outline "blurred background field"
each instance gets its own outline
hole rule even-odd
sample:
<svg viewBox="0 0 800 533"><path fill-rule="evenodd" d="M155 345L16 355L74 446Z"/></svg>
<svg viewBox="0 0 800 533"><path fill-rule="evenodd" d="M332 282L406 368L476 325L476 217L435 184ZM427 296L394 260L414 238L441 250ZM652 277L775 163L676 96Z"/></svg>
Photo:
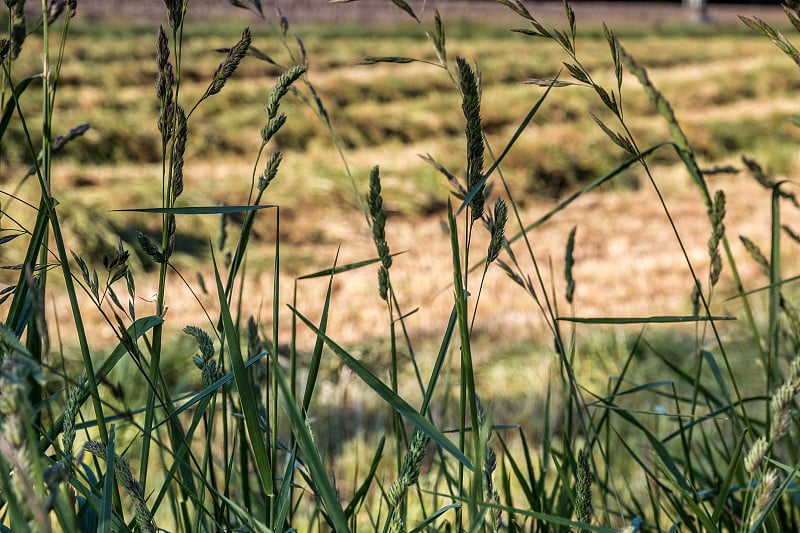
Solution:
<svg viewBox="0 0 800 533"><path fill-rule="evenodd" d="M422 25L410 23L383 1L379 17L331 15L327 23L309 14L307 5L287 3L289 48L278 38L278 20L271 11L265 21L235 10L230 18L206 19L198 8L185 34L182 90L199 97L226 47L237 41L244 24L253 28L253 46L283 68L301 59L295 36L301 39L308 58L308 77L329 115L345 159L363 196L371 166L381 165L389 245L397 253L392 278L405 310L420 309L406 321L424 353L436 349L452 305L450 245L442 224L450 185L420 155L428 154L459 175L465 151L460 99L447 72L425 63L360 65L366 56L399 56L436 60L425 31L431 28L432 10L426 10ZM112 17L97 26L91 18L110 16L100 7L75 21L66 52L54 121L57 134L87 121L92 128L60 154L53 180L64 224L77 253L97 265L119 237L134 251L136 229L157 233L161 218L111 210L158 206L160 201L161 149L155 122L155 30L164 18L148 10L132 20ZM677 5L633 5L605 10L622 43L647 70L673 107L705 167L730 166L742 169L741 155L755 158L776 177L792 179L797 175L800 132L788 118L800 113L798 69L768 41L744 27L734 15L757 13L772 21L781 14L774 8L711 6L714 24L690 25ZM535 250L564 314L564 247L571 227L577 226L574 314L581 316L636 316L689 314L692 281L652 189L639 171L633 170L585 196L531 234ZM321 120L301 98L290 96L281 107L289 119L276 141L286 160L265 201L280 205L282 298L289 304L296 285L299 310L316 321L327 280L295 280L332 265L369 259L375 250L340 156ZM598 127L589 113L608 119L594 93L579 87L556 88L501 167L529 224L569 195L628 158ZM263 120L264 98L282 68L250 56L226 87L190 118L183 206L246 203ZM474 60L482 74L484 126L490 146L502 148L545 88L524 81L561 75L563 56L552 44L508 31L522 24L511 15L493 17L502 7L457 10L443 3L449 53ZM544 387L552 360L551 338L534 303L498 269L491 268L476 320L476 357L487 389L483 400L494 405L499 418L512 412L516 421L541 415L541 405L520 399ZM335 280L329 334L378 368L385 363L385 305L379 300L373 268L341 275ZM215 295L202 292L211 282L208 241L218 242L221 229L217 217L197 217L178 225L176 266L192 288L168 302L173 339L183 325L207 321L195 298L212 307ZM705 273L709 230L705 207L675 155L664 151L649 162L693 262ZM745 171L709 177L712 188L728 190L728 234L745 235L768 250L770 196ZM254 231L259 245L248 260L245 311L256 316L271 308L273 244L277 236L275 212L263 212ZM603 384L629 348L628 330L596 331L580 326L576 334L592 341L584 347L588 377L583 385ZM611 86L614 76L600 24L604 13L597 5L577 4L580 54L597 81ZM633 78L625 77L623 106L642 148L667 139L668 130ZM2 189L23 198L37 198L37 185L30 179L15 189L30 164L20 127L9 128L0 147ZM656 328L650 349L681 357L682 341L695 335L694 327ZM331 367L325 400L338 405L366 401L361 394L334 385L356 379L345 370ZM137 287L142 308L147 309L156 290L153 264L140 254ZM740 316L729 272L724 270L713 313ZM733 242L749 289L764 287L766 279L738 241ZM176 342L165 372L178 382L193 347ZM86 307L95 342L114 344L112 332ZM561 5L540 4L546 23L562 28ZM786 277L798 274L798 244L786 244ZM20 61L34 73L41 67L33 41ZM54 323L70 321L62 300L50 303ZM371 12L360 3L324 7L325 12ZM784 222L800 230L800 214L789 208ZM29 120L36 121L38 101L23 102ZM299 347L310 351L313 335L301 332ZM21 262L3 247L3 265ZM285 311L279 326L288 332L291 315ZM650 378L646 359L640 366L642 382ZM741 334L735 323L724 326L731 337ZM750 355L740 354L746 370Z"/></svg>
<svg viewBox="0 0 800 533"><path fill-rule="evenodd" d="M459 98L446 71L422 63L359 65L366 56L403 56L435 60L422 27L400 19L392 24L293 24L289 31L302 39L309 59L309 78L326 108L363 195L369 168L382 166L392 249L409 251L396 262L398 274L409 265L408 307L449 306L448 272L426 267L427 281L412 280L421 262L441 265L449 246L438 231L448 196L448 183L419 156L428 154L456 173L464 155ZM80 237L81 253L96 258L115 245L117 233L132 244L136 228L154 231L159 221L110 209L155 206L159 199L160 143L155 121L153 23L111 21L99 27L78 20L67 50L55 116L57 134L86 121L92 128L61 155L56 178L67 225ZM790 178L796 173L798 131L787 118L798 111L795 95L800 84L795 67L766 41L740 24L690 25L679 19L662 24L616 24L615 31L670 101L706 167L725 165L741 167L740 155L754 157L775 175ZM686 304L691 285L668 243L658 237L665 222L637 171L630 171L537 230L537 250L543 260L553 262L554 283L559 283L564 241L571 225L578 224L577 304L583 315L678 313ZM267 201L280 205L285 245L282 262L288 289L294 278L329 266L339 245L344 261L370 258L371 242L341 160L322 122L300 98L284 103L289 119L277 142L287 161ZM623 162L625 155L593 122L590 112L607 121L593 93L577 86L555 89L502 167L530 222L559 200ZM262 122L264 98L279 68L250 57L223 92L198 109L190 122L185 205L245 201ZM551 44L510 32L507 18L497 24L463 19L447 20L449 54L473 58L482 73L484 126L491 146L502 147L544 89L523 81L558 75L564 56ZM275 32L275 19L244 21L239 18L194 23L188 27L183 90L200 96L221 53L217 51L235 41L244 23L253 25L254 46L283 66L292 63ZM705 213L672 154L662 152L652 161L656 175L692 244L693 260L705 257ZM710 178L752 208L743 212L730 208L729 231L746 234L758 242L769 200L755 201L754 182L744 173ZM478 323L498 337L536 334L535 319L528 318L528 306L501 292L496 298L506 309L495 309L488 298ZM352 306L340 332L348 341L369 338L371 303L380 311L371 275L340 278L342 297L365 299L364 305ZM666 128L635 82L626 79L622 102L642 147L666 139ZM596 19L582 20L577 9L582 56L601 84L613 81L606 46ZM207 239L217 239L219 220L209 219L180 228L178 243L188 270L207 254ZM19 127L8 131L0 151L5 184L15 184L29 163ZM255 231L265 244L274 240L274 221L265 213ZM271 246L265 246L250 259L253 276L269 264ZM492 273L490 295L509 284L499 270ZM32 53L24 58L34 73L39 59ZM30 101L29 116L36 117L36 101ZM36 189L31 179L21 192ZM91 225L80 217L91 211Z"/></svg>

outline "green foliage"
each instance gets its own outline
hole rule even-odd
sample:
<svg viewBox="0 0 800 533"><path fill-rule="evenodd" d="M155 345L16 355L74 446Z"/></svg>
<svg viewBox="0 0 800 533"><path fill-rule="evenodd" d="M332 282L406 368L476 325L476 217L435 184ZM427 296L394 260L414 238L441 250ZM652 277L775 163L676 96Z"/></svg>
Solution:
<svg viewBox="0 0 800 533"><path fill-rule="evenodd" d="M781 263L781 235L798 236L782 219L783 207L798 208L796 196L752 158L742 160L771 203L768 252L744 234L738 240L760 269L763 285L745 288L724 223L732 193L713 192L690 129L680 125L665 90L623 43L625 35L604 27L596 39L608 56L582 55L576 15L565 1L566 30L546 28L519 0L500 0L527 26L514 33L560 48L564 61L528 81L547 88L504 117L486 87L494 56L466 60L470 50L447 51L453 39L437 11L426 33L436 57L376 51L361 66L394 81L319 88L312 83L308 48L283 19L272 37L289 56L280 62L255 46L253 33L246 29L213 71L192 71L185 58L209 28L189 29L186 0L170 0L155 43L156 63L131 74L156 73L147 158L158 161L161 174L147 205L114 205L137 228L127 241L87 203L58 202L65 185L55 178L59 151L73 143L91 152L87 124L54 134L72 80L112 73L67 73L74 1L27 27L22 1L8 1L8 37L1 42L0 139L30 165L2 210L5 234L0 239L12 281L2 292L4 316L0 336L0 531L384 530L525 531L787 531L796 529L800 513L794 494L800 461L794 442L800 437L793 411L800 388L800 316ZM411 98L415 84L389 70L417 65L455 96L430 101L438 125L447 124L461 149L423 157L451 186L446 227L452 277L452 308L433 363L421 360L390 274L392 228L379 166L372 166L366 196L347 164L344 147L362 142L333 127L339 121L326 102ZM655 193L692 279L691 312L683 315L580 316L578 226L571 229L565 247L566 314L536 255L536 228L570 208L577 199L636 167ZM318 321L294 304L290 339L279 329L282 268L281 208L264 202L268 187L282 175L282 162L323 137L339 154L377 255L312 273L296 279L329 278ZM552 336L551 354L559 367L542 395L525 399L542 415L534 419L500 419L518 414L481 401L498 385L484 374L479 310L490 265L495 264L529 297ZM224 133L247 129L255 156L245 205L217 205L197 194L185 168L196 135L202 138L217 104L259 73L265 64L275 79L252 129L233 122ZM514 180L514 160L531 161L523 134L529 126L570 119L547 107L565 91L586 91L592 110L585 122L613 153L585 166L563 141L544 150L559 153L553 166L574 165L590 174L558 188L577 190L532 222L524 221ZM323 365L343 365L390 415L373 450L357 456L349 494L332 473L344 454L320 443L314 401L324 399ZM328 330L331 315L349 311L330 305L335 280L355 270L378 267L378 293L386 309L386 364L376 369ZM706 208L708 240L708 269L696 269L657 180L657 157L680 162ZM259 220L274 213L271 336L259 317L245 316L244 302L253 298L247 260ZM178 256L181 229L205 243L214 284L190 283ZM720 313L719 281L730 271L747 341L730 342L721 329L735 317ZM600 329L621 325L645 325L637 336L609 346L581 345L576 325ZM177 292L188 289L206 320L200 327L178 324L168 312ZM135 279L145 274L126 243L155 263L155 295L140 296ZM797 62L796 49L784 35L757 18L743 20ZM106 350L84 318L96 313L115 335L114 347ZM662 134L641 133L627 106L632 99L637 113L664 121ZM608 381L597 380L583 354L608 354ZM221 236L214 245L196 220L206 215L221 220ZM296 333L311 332L316 344L306 363L298 355ZM69 323L55 322L47 308L57 297L68 303ZM193 356L173 357L174 335L193 338ZM44 71L31 74L23 58L27 47L37 47ZM650 104L628 97L625 70L637 80ZM427 27L410 3L391 0L396 7ZM170 378L194 365L200 372L195 381ZM353 424L346 405L339 405L328 415ZM231 2L263 16L261 1ZM792 26L800 32L800 11L786 5ZM116 241L96 268L91 262L114 236ZM37 186L32 203L23 199L28 179ZM229 249L229 223L235 218L239 228ZM736 151L757 141L738 136ZM390 128L415 127L412 116ZM738 368L755 357L757 372ZM755 294L764 295L765 310L757 311ZM548 193L546 183L526 188ZM364 124L382 121L367 112ZM614 81L606 88L600 68ZM495 151L497 135L509 139Z"/></svg>

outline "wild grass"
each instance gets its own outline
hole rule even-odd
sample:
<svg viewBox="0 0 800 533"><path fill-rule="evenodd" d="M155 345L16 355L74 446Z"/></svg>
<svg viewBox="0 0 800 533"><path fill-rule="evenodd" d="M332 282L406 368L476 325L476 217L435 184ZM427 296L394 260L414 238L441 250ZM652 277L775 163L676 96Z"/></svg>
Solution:
<svg viewBox="0 0 800 533"><path fill-rule="evenodd" d="M742 19L753 39L729 29L721 33L716 63L679 47L647 64L636 48L652 37L608 29L582 37L567 2L561 28L545 26L517 0L501 0L523 28L511 35L467 26L451 34L440 17L396 30L390 43L367 31L356 39L365 63L354 68L333 43L356 38L330 29L306 42L285 19L267 31L192 29L185 1L167 0L164 24L146 38L129 28L130 48L83 43L74 1L42 4L42 19L23 23L22 2L8 2L8 38L0 41L3 70L0 133L5 164L18 178L4 182L2 249L8 287L2 291L5 320L0 327L0 527L4 531L311 530L600 531L785 531L797 529L795 398L800 390L800 319L784 248L797 244L796 200L789 182L773 177L774 168L792 170L794 130L780 128L793 83L781 81L798 66L760 59L762 40L796 61L797 50L783 35L758 19ZM600 300L612 298L614 287L629 284L648 304L644 312L605 316L584 306L585 265L604 252L629 266L607 282ZM535 314L548 344L529 346L491 335L495 325L515 318L495 289L498 283L508 283L526 298L523 325ZM633 233L633 245L587 254L593 226L616 224L624 195L647 201L647 216L615 233ZM635 275L648 258L669 245L684 275L668 290L677 307L658 307L665 280ZM325 193L337 209L308 211L305 157L339 180ZM442 293L449 297L445 310L418 329L410 327L420 309L404 297L406 289ZM436 232L421 224L407 237L417 254L401 248L397 213L412 214L420 207L445 216ZM450 187L450 195L407 181L418 167L380 161L391 144ZM606 219L588 220L580 207L620 180L628 186L612 198ZM732 152L764 148L771 169L750 156L735 163L753 178L747 185L728 180ZM543 224L561 224L558 268L538 238ZM699 85L697 113L680 122L672 104L687 96L686 83ZM317 217L332 228L298 243L305 217ZM694 197L693 215L672 208L674 190ZM221 156L251 159L229 173L210 164ZM83 166L122 163L117 175L83 174ZM347 321L373 324L357 343L348 341ZM655 37L658 54L684 37L670 33ZM91 68L101 48L120 64ZM726 64L745 50L755 50L753 63ZM325 239L345 245L320 260ZM97 107L101 121L85 128L82 117ZM731 233L745 219L763 232ZM758 200L766 204L768 217L753 220ZM789 20L800 32L800 13L787 6ZM720 88L732 76L740 99ZM315 73L314 58L335 49ZM780 143L762 140L777 129ZM392 0L414 17L413 6ZM245 5L261 15L260 1Z"/></svg>

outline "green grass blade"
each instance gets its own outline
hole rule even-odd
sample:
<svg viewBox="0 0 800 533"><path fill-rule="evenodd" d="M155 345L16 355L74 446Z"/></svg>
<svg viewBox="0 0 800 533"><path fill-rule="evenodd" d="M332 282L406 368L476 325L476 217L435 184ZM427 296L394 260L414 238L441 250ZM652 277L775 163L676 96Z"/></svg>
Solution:
<svg viewBox="0 0 800 533"><path fill-rule="evenodd" d="M31 316L29 293L24 268L20 273L19 277L5 323L14 330L17 336L21 336ZM48 226L48 220L45 199L41 199L38 209L37 217L28 246L23 264L35 266Z"/></svg>
<svg viewBox="0 0 800 533"><path fill-rule="evenodd" d="M164 419L157 424L154 429L170 421L198 403L207 399L235 377L233 371L231 371L201 391L191 396L189 400L173 411ZM249 368L268 355L266 351L253 357L244 363L245 370Z"/></svg>
<svg viewBox="0 0 800 533"><path fill-rule="evenodd" d="M14 87L14 90L11 98L7 101L0 119L0 140L1 140L8 126L16 108L16 104L21 95L29 86L32 82L41 79L41 74L35 74L23 80Z"/></svg>
<svg viewBox="0 0 800 533"><path fill-rule="evenodd" d="M294 469L296 462L296 449L293 449L289 455L283 477L281 483L281 488L275 503L276 512L272 522L279 528L283 528L283 524L285 523L292 504L291 497L291 492Z"/></svg>
<svg viewBox="0 0 800 533"><path fill-rule="evenodd" d="M707 363L718 386L724 398L724 403L731 405L733 404L728 388L722 375L722 372L713 354L706 350L701 350L700 354ZM696 386L696 381L691 384Z"/></svg>
<svg viewBox="0 0 800 533"><path fill-rule="evenodd" d="M681 315L675 316L666 316L636 317L564 317L562 316L555 319L559 321L598 325L622 325L641 324L664 323L681 323L737 320L732 316L709 316L693 315L685 316Z"/></svg>
<svg viewBox="0 0 800 533"><path fill-rule="evenodd" d="M433 368L431 372L431 376L427 386L420 411L423 415L426 413L437 384L447 353L454 332L457 319L456 309L454 305L451 313Z"/></svg>
<svg viewBox="0 0 800 533"><path fill-rule="evenodd" d="M136 320L127 330L128 337L134 342L157 325L163 324L163 318L156 316L148 316ZM106 359L101 364L96 371L97 376L107 375L116 365L128 351L124 343L120 342ZM48 430L47 434L39 441L39 451L43 453L55 440L62 429L63 425L63 413L56 420ZM87 389L78 401L81 405L89 398L90 393Z"/></svg>
<svg viewBox="0 0 800 533"><path fill-rule="evenodd" d="M728 501L728 494L730 493L732 484L737 472L741 466L741 460L743 448L746 440L743 435L738 441L732 456L729 461L727 470L720 486L718 487L716 496L717 502L712 513L711 519L714 524L718 524Z"/></svg>
<svg viewBox="0 0 800 533"><path fill-rule="evenodd" d="M348 519L354 516L357 509L361 506L374 479L383 454L386 439L383 435L378 444L367 474L359 487L352 496L351 500L344 511L345 515Z"/></svg>
<svg viewBox="0 0 800 533"><path fill-rule="evenodd" d="M321 331L303 315L290 306L291 310L316 334L321 336L330 349L374 391L394 409L416 427L427 434L434 441L467 468L473 471L473 465L469 460L439 429L434 426L417 411L394 392L351 355Z"/></svg>
<svg viewBox="0 0 800 533"><path fill-rule="evenodd" d="M769 281L771 288L769 292L768 329L769 333L768 342L769 349L766 364L766 392L770 393L781 379L779 371L774 363L779 359L781 336L779 321L782 298L780 287L781 275L781 249L780 204L780 181L772 188L771 203L771 246L769 272Z"/></svg>
<svg viewBox="0 0 800 533"><path fill-rule="evenodd" d="M707 511L701 504L697 503L699 499L694 491L685 489L685 480L675 477L671 469L666 468L663 472L667 479L676 489L682 500L691 511L693 517L697 519L703 526L703 531L711 533L719 532L720 530L712 520Z"/></svg>
<svg viewBox="0 0 800 533"><path fill-rule="evenodd" d="M257 211L267 209L277 208L276 205L265 204L265 205L210 206L172 207L138 208L111 210L114 212L129 212L159 214L190 215L214 215Z"/></svg>
<svg viewBox="0 0 800 533"><path fill-rule="evenodd" d="M376 257L371 259L325 269L309 274L301 276L296 279L300 280L313 279L313 278L326 277L358 269L380 262L380 258ZM406 253L406 251L402 251L390 254L391 258Z"/></svg>
<svg viewBox="0 0 800 533"><path fill-rule="evenodd" d="M329 481L328 472L323 463L313 438L299 409L293 397L285 376L277 360L277 355L273 353L273 368L277 378L278 385L284 398L284 406L289 416L292 426L292 431L296 438L305 459L311 477L313 481L316 495L324 506L329 520L337 533L350 531L347 521L336 491Z"/></svg>
<svg viewBox="0 0 800 533"><path fill-rule="evenodd" d="M432 527L434 522L443 515L451 511L459 509L462 505L459 503L455 503L444 506L427 516L425 520L419 524L413 529L408 532L411 533L418 533L422 531L425 531Z"/></svg>
<svg viewBox="0 0 800 533"><path fill-rule="evenodd" d="M320 336L317 336L309 365L308 374L305 387L302 405L303 412L307 413L311 402L313 393L316 386L316 382L321 362L322 353L324 346L324 342ZM336 269L336 264L338 260L338 249L334 263L328 284L323 309L321 315L319 329L323 334L327 331L327 324L332 291L333 277L333 273Z"/></svg>
<svg viewBox="0 0 800 533"><path fill-rule="evenodd" d="M274 496L272 472L262 430L259 423L259 409L242 356L238 328L234 325L217 264L212 249L212 258L220 306L221 318L235 380L239 394L246 427L258 471L259 480L264 491L267 496Z"/></svg>
<svg viewBox="0 0 800 533"><path fill-rule="evenodd" d="M462 273L460 251L457 226L451 202L448 198L448 223L451 246L455 307L458 320L461 361L461 375L460 392L461 412L459 440L462 444L464 440L464 410L468 408L470 416L473 455L479 462L483 455L484 447L480 437L477 403L473 365L471 350L470 328L467 303L467 293ZM476 469L473 476L471 491L473 496L483 493L483 475ZM476 496L469 499L470 519L475 520L478 512Z"/></svg>
<svg viewBox="0 0 800 533"><path fill-rule="evenodd" d="M543 513L526 509L496 504L491 504L485 503L484 506L487 510L492 509L499 510L505 513L513 513L528 517L535 519L540 526L555 525L577 530L581 529L603 533L618 533L619 530L606 526L586 524L563 517L555 514ZM466 501L466 497L455 496L455 500ZM541 529L545 531L550 529L543 526ZM445 497L450 497L450 495L436 494ZM559 527L553 529L560 531Z"/></svg>
<svg viewBox="0 0 800 533"><path fill-rule="evenodd" d="M659 439L643 424L630 413L623 409L619 409L615 411L617 415L621 417L630 423L642 432L652 446L657 458L661 460L664 467L673 479L673 483L684 492L689 493L693 491L686 483L678 467L673 460L670 453Z"/></svg>
<svg viewBox="0 0 800 533"><path fill-rule="evenodd" d="M116 456L115 449L115 426L111 425L109 431L106 458L106 472L104 480L99 516L98 533L111 533L114 531L112 522L113 502L113 497L115 493L115 460Z"/></svg>
<svg viewBox="0 0 800 533"><path fill-rule="evenodd" d="M510 452L505 441L500 434L498 437L503 453L504 460L507 460L522 491L527 501L528 507L535 511L540 511L541 509L539 502L534 493L535 482L535 478L530 478L525 475L519 465Z"/></svg>

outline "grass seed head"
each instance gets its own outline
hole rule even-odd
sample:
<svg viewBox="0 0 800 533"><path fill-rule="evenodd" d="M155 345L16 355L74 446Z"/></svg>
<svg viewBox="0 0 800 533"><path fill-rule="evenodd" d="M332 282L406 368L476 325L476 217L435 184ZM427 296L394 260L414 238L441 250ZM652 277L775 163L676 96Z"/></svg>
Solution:
<svg viewBox="0 0 800 533"><path fill-rule="evenodd" d="M146 235L142 232L137 230L137 234L136 235L138 243L143 252L149 256L153 261L160 264L165 262L164 255L156 244Z"/></svg>
<svg viewBox="0 0 800 533"><path fill-rule="evenodd" d="M594 480L594 476L591 470L588 453L584 450L579 450L578 456L577 467L576 498L576 515L578 520L586 524L591 524L591 501L592 497L591 486Z"/></svg>
<svg viewBox="0 0 800 533"><path fill-rule="evenodd" d="M779 476L776 470L770 469L765 475L759 484L759 486L755 503L751 511L750 520L751 527L759 517L767 508L777 485L779 481Z"/></svg>
<svg viewBox="0 0 800 533"><path fill-rule="evenodd" d="M177 229L176 228L176 218L174 214L170 213L167 218L167 236L168 234L167 246L164 255L166 260L170 257L174 251L174 247Z"/></svg>
<svg viewBox="0 0 800 533"><path fill-rule="evenodd" d="M745 457L744 462L745 470L750 474L754 474L760 467L763 463L769 447L766 437L760 436L755 442Z"/></svg>
<svg viewBox="0 0 800 533"><path fill-rule="evenodd" d="M188 133L187 132L187 119L184 111L181 106L176 106L177 113L176 122L176 131L174 149L172 163L173 166L172 171L172 202L180 196L184 189L183 176L184 157Z"/></svg>
<svg viewBox="0 0 800 533"><path fill-rule="evenodd" d="M76 436L75 425L75 421L80 409L81 403L87 392L88 380L86 373L83 373L76 381L74 385L70 390L64 410L64 420L62 438L64 457L64 465L67 477L71 476L73 465L72 457L74 441Z"/></svg>
<svg viewBox="0 0 800 533"><path fill-rule="evenodd" d="M430 437L425 433L417 428L414 432L410 441L408 449L404 457L397 480L392 484L387 493L388 502L390 507L395 515L394 510L399 504L402 497L410 486L416 483L419 477L420 471L420 466L424 457L427 447L430 442Z"/></svg>
<svg viewBox="0 0 800 533"><path fill-rule="evenodd" d="M47 10L47 14L48 24L54 23L63 12L66 4L64 0L52 0L48 3Z"/></svg>
<svg viewBox="0 0 800 533"><path fill-rule="evenodd" d="M295 65L288 69L278 78L277 82L268 95L267 102L265 106L265 111L269 119L276 118L281 99L285 96L291 86L306 72L306 67Z"/></svg>
<svg viewBox="0 0 800 533"><path fill-rule="evenodd" d="M259 177L258 186L259 191L263 192L275 178L277 175L278 170L283 157L281 151L274 151L271 156L261 177Z"/></svg>
<svg viewBox="0 0 800 533"><path fill-rule="evenodd" d="M168 18L170 26L174 29L176 29L183 23L184 7L184 0L165 0L165 5L167 9Z"/></svg>
<svg viewBox="0 0 800 533"><path fill-rule="evenodd" d="M765 275L769 276L770 266L769 262L758 246L753 241L746 237L740 235L740 240L751 257L760 266L762 271Z"/></svg>
<svg viewBox="0 0 800 533"><path fill-rule="evenodd" d="M467 189L471 194L481 181L484 162L484 144L480 113L480 91L477 76L471 67L463 57L457 57L457 67L462 95L462 110L466 120L466 127L465 131L467 143ZM484 202L484 186L480 185L471 202L472 220L478 220L483 216Z"/></svg>
<svg viewBox="0 0 800 533"><path fill-rule="evenodd" d="M718 282L722 269L722 259L719 249L719 245L724 235L725 227L723 221L725 214L725 196L723 191L717 191L713 202L709 209L709 216L712 227L712 235L709 240L708 246L710 258L710 281L712 286Z"/></svg>
<svg viewBox="0 0 800 533"><path fill-rule="evenodd" d="M486 219L486 225L490 235L490 241L487 252L487 261L490 263L497 259L501 251L507 242L505 236L505 226L507 222L507 206L505 202L502 198L498 198L495 203L493 211Z"/></svg>
<svg viewBox="0 0 800 533"><path fill-rule="evenodd" d="M388 301L389 278L388 270L392 265L392 259L390 251L385 235L386 214L383 205L379 166L374 166L370 174L370 188L367 198L367 202L370 216L372 237L376 247L381 263L378 273L379 289L379 295L384 301Z"/></svg>
<svg viewBox="0 0 800 533"><path fill-rule="evenodd" d="M25 0L7 0L6 3L9 9L10 15L11 28L9 37L10 43L10 59L15 60L19 55L27 33L25 18L24 13Z"/></svg>
<svg viewBox="0 0 800 533"><path fill-rule="evenodd" d="M570 232L567 243L565 255L565 278L567 285L565 297L568 303L572 303L576 284L573 274L574 260L574 250L577 227L576 225Z"/></svg>
<svg viewBox="0 0 800 533"><path fill-rule="evenodd" d="M270 119L266 125L262 128L261 133L262 142L267 143L277 132L284 124L286 121L286 115L282 114Z"/></svg>
<svg viewBox="0 0 800 533"><path fill-rule="evenodd" d="M240 39L228 52L228 54L215 70L211 84L206 92L206 96L210 96L219 93L227 81L233 74L246 55L251 42L251 33L249 28L245 28Z"/></svg>
<svg viewBox="0 0 800 533"><path fill-rule="evenodd" d="M138 481L134 478L129 464L127 460L119 454L115 454L114 461L114 473L119 483L133 504L135 520L141 531L156 533L157 529L155 522L152 515L146 505L143 495L143 491L141 486ZM84 445L84 449L96 457L107 462L107 449L105 445L98 441L87 441Z"/></svg>

